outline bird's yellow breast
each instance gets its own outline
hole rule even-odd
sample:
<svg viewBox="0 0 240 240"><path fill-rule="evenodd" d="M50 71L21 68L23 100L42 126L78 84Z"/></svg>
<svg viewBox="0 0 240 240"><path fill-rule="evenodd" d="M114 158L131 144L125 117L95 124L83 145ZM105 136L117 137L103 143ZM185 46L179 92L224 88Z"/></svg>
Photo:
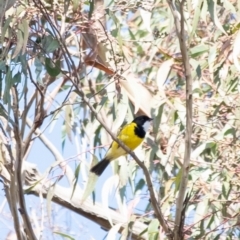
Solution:
<svg viewBox="0 0 240 240"><path fill-rule="evenodd" d="M126 146L132 150L133 150L141 144L144 139L145 138L141 138L136 135L134 129L135 131L136 123L132 123L125 125L118 135L117 138L121 140ZM111 161L121 156L126 155L126 154L125 150L120 147L114 140L108 151L105 157Z"/></svg>

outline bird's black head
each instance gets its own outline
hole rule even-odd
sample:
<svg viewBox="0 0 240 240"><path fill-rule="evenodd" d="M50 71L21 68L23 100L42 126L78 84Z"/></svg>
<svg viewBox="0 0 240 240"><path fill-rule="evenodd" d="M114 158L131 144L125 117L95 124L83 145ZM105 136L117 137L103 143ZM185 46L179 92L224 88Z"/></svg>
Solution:
<svg viewBox="0 0 240 240"><path fill-rule="evenodd" d="M152 118L148 118L150 117L143 115L141 116L135 117L133 121L134 122L139 125L143 125L144 123L148 121L148 122L152 121Z"/></svg>
<svg viewBox="0 0 240 240"><path fill-rule="evenodd" d="M149 116L141 115L143 116L139 116L134 119L133 122L137 124L140 128L141 129L143 129L144 133L146 133L150 125L150 122L154 119L147 117Z"/></svg>
<svg viewBox="0 0 240 240"><path fill-rule="evenodd" d="M136 117L133 121L134 122L138 125L139 125L143 126L145 122L149 122L153 120L153 119L148 117L148 116L143 115L141 116Z"/></svg>

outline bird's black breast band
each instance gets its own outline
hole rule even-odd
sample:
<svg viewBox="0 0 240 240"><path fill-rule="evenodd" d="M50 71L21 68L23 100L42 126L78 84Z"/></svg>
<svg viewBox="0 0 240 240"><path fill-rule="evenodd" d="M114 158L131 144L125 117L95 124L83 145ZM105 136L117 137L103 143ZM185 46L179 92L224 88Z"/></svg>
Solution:
<svg viewBox="0 0 240 240"><path fill-rule="evenodd" d="M143 138L145 137L146 133L143 128L142 126L136 125L134 128L134 132L138 137Z"/></svg>

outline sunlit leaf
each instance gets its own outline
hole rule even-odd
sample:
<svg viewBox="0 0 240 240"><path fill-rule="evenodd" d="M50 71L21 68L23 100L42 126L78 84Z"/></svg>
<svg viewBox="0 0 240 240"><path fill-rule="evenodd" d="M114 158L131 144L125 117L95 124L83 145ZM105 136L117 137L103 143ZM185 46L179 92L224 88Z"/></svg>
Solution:
<svg viewBox="0 0 240 240"><path fill-rule="evenodd" d="M158 239L158 235L159 229L158 231L159 223L158 219L153 219L150 223L148 227L148 235L149 239L153 240L157 240Z"/></svg>
<svg viewBox="0 0 240 240"><path fill-rule="evenodd" d="M208 6L211 17L213 20L218 29L223 33L227 35L227 34L223 28L222 25L219 20L217 13L217 4L216 0L208 0Z"/></svg>
<svg viewBox="0 0 240 240"><path fill-rule="evenodd" d="M16 47L12 56L12 58L15 58L20 52L23 48L24 43L24 39L23 34L21 30L18 30L17 33L17 43Z"/></svg>
<svg viewBox="0 0 240 240"><path fill-rule="evenodd" d="M11 26L8 26L12 23L10 22L14 19L11 17L9 17L5 20L4 25L2 29L1 36L1 42L5 41L4 40L4 38L7 32L7 29Z"/></svg>
<svg viewBox="0 0 240 240"><path fill-rule="evenodd" d="M209 50L209 46L202 44L197 46L196 46L190 49L191 58L192 57L194 58L199 56L201 55Z"/></svg>
<svg viewBox="0 0 240 240"><path fill-rule="evenodd" d="M233 57L234 63L236 67L238 70L239 72L240 70L239 58L238 60L240 53L240 48L239 44L240 38L240 32L239 30L234 41L233 46Z"/></svg>
<svg viewBox="0 0 240 240"><path fill-rule="evenodd" d="M131 74L127 73L126 72L125 79L126 80L120 80L120 85L125 89L130 100L133 103L134 107L134 113L136 113L139 111L140 111L150 116L150 103L152 99L152 96L150 92L139 80Z"/></svg>
<svg viewBox="0 0 240 240"><path fill-rule="evenodd" d="M65 108L65 130L68 137L71 142L72 140L71 133L73 122L74 115L72 107L72 105L70 105L70 103L66 105Z"/></svg>
<svg viewBox="0 0 240 240"><path fill-rule="evenodd" d="M105 239L110 240L116 239L117 235L118 237L118 232L120 228L122 225L122 223L117 223L119 224L114 225L110 230L108 233L107 238Z"/></svg>
<svg viewBox="0 0 240 240"><path fill-rule="evenodd" d="M51 202L54 195L55 186L55 182L48 190L46 199L47 201L47 212L49 220L51 221L51 208L52 202Z"/></svg>
<svg viewBox="0 0 240 240"><path fill-rule="evenodd" d="M121 96L120 100L116 98L115 97L114 103L115 117L115 121L114 119L112 130L113 132L117 132L120 127L123 123L125 119L127 113L128 107L128 99L127 95L125 91L123 91Z"/></svg>
<svg viewBox="0 0 240 240"><path fill-rule="evenodd" d="M173 59L168 59L170 60L167 60L163 62L158 70L157 75L157 79L156 79L159 91L162 91L164 88L164 84L167 80L167 78L171 69L172 65L173 65L174 61Z"/></svg>
<svg viewBox="0 0 240 240"><path fill-rule="evenodd" d="M108 197L109 199L109 194L114 190L115 190L117 186L119 183L119 179L118 175L113 175L115 176L112 176L106 180L102 188L101 194L102 198L102 201L103 207L106 212L107 217L110 224L113 226L112 218L110 217L109 210L109 202Z"/></svg>
<svg viewBox="0 0 240 240"><path fill-rule="evenodd" d="M197 26L199 22L200 14L203 0L197 0L197 5L194 12L194 16L192 24L192 31L191 29L190 39L192 38L195 33Z"/></svg>
<svg viewBox="0 0 240 240"><path fill-rule="evenodd" d="M182 176L182 169L180 169L174 180L175 186L175 194L179 189L180 185Z"/></svg>
<svg viewBox="0 0 240 240"><path fill-rule="evenodd" d="M23 54L25 53L28 41L29 33L29 21L25 19L24 18L22 22L19 26L19 29L22 31L23 35L23 44L21 53Z"/></svg>
<svg viewBox="0 0 240 240"><path fill-rule="evenodd" d="M89 174L88 181L87 181L83 195L81 199L81 204L87 199L90 194L94 191L96 183L98 179L98 177L95 173L89 172ZM90 168L97 164L98 162L98 160L96 156L94 155L92 155L92 162Z"/></svg>
<svg viewBox="0 0 240 240"><path fill-rule="evenodd" d="M127 162L125 158L121 158L119 161L120 170L119 173L120 187L124 187L127 184L128 180L128 166Z"/></svg>
<svg viewBox="0 0 240 240"><path fill-rule="evenodd" d="M143 22L143 24L149 33L151 33L151 11L147 11L141 8L140 7L140 12Z"/></svg>

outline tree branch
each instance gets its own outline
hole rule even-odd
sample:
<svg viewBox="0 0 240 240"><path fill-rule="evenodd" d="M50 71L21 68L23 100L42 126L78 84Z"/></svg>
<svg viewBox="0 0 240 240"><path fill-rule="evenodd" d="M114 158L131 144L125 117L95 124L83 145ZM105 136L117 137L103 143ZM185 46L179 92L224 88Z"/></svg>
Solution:
<svg viewBox="0 0 240 240"><path fill-rule="evenodd" d="M13 106L12 106L15 124L14 127L14 134L16 141L16 152L15 167L12 181L11 182L11 186L17 186L18 191L14 193L19 195L18 196L18 197L20 209L19 210L21 214L24 223L24 227L28 238L32 240L33 240L37 239L33 231L32 227L27 211L25 202L23 189L22 184L22 173L23 147L21 135L19 125L19 113L18 96L16 86L12 87L13 102Z"/></svg>
<svg viewBox="0 0 240 240"><path fill-rule="evenodd" d="M81 204L78 198L81 196L82 192L76 189L72 197L72 187L68 188L60 186L56 183L54 191L54 194L52 198L52 201L85 217L95 222L105 229L110 230L112 227L108 220L109 216L108 215L109 213L114 224L123 223L119 232L123 231L127 225L131 226L132 239L140 240L143 239L147 239L147 233L140 235L148 226L138 220L134 221L132 226L126 217L114 210L110 209L108 213L104 210L101 204L97 203L93 204L92 200L88 199ZM24 172L26 185L32 187L38 180L40 184L36 184L33 189L32 188L28 194L33 194L37 196L41 194L45 199L49 190L53 183L50 181L41 182L41 176L36 168L31 164L25 161L24 166Z"/></svg>
<svg viewBox="0 0 240 240"><path fill-rule="evenodd" d="M179 191L178 194L178 198L176 204L176 212L174 232L174 238L175 240L179 239L183 239L183 235L184 217L185 213L183 212L184 198L186 191L188 182L189 168L191 153L191 146L192 124L192 82L191 69L189 61L188 50L186 41L187 37L185 33L184 24L185 19L184 18L184 4L185 0L180 1L180 15L181 19L179 24L179 18L178 13L174 4L173 1L167 0L173 15L180 47L181 51L184 68L185 72L186 84L186 124L185 145L184 160L182 168L182 173Z"/></svg>

